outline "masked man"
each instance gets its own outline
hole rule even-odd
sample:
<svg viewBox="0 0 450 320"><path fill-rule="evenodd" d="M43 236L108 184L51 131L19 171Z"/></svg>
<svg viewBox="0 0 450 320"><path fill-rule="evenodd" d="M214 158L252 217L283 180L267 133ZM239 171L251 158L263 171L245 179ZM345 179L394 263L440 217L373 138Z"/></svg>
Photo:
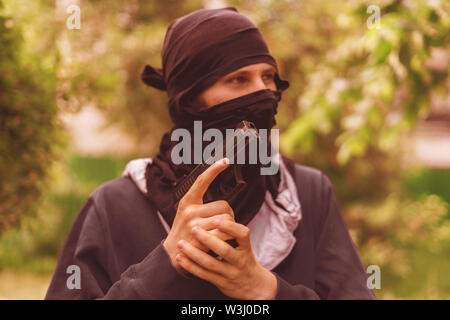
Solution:
<svg viewBox="0 0 450 320"><path fill-rule="evenodd" d="M233 7L219 9L203 9L174 20L167 30L162 50L162 68L145 67L141 78L148 86L167 91L169 112L173 123L172 129L163 135L158 154L151 158L133 160L127 165L122 177L106 182L92 193L78 214L65 243L46 297L52 299L372 299L375 295L366 287L367 276L355 246L342 219L330 180L320 170L296 164L275 151L270 156L278 169L269 174L260 174L263 166L260 162L242 165L242 175L245 185L235 196L227 200L219 193L217 198L206 200L212 184L223 181L223 174L232 164L228 158L220 159L206 169L178 201L174 195L178 184L192 172L199 163L173 161L174 151L179 141L172 138L177 131L195 135L195 121L201 121L203 130L214 129L221 133L234 128L243 120L251 122L258 128L270 131L275 124L275 116L282 93L290 84L280 78L276 61L270 54L264 39L253 23ZM187 151L204 153L205 143L191 142ZM75 266L80 278L75 285L66 270ZM265 144L274 145L272 136ZM229 239L235 239L236 245L230 245Z"/></svg>

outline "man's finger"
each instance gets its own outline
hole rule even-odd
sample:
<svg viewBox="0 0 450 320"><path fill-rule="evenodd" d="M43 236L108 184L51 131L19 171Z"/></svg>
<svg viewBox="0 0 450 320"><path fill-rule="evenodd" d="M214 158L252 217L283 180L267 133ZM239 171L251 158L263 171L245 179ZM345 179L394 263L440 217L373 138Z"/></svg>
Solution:
<svg viewBox="0 0 450 320"><path fill-rule="evenodd" d="M215 224L217 228L221 231L231 235L235 238L241 248L245 249L250 247L250 231L248 227L244 225L231 221L227 220L217 219Z"/></svg>
<svg viewBox="0 0 450 320"><path fill-rule="evenodd" d="M199 225L204 229L209 231L210 230L216 229L215 220L220 219L229 220L233 220L233 218L228 214L218 214L220 215L215 215L210 217L202 218L197 219L190 221L190 227L192 227L195 225Z"/></svg>
<svg viewBox="0 0 450 320"><path fill-rule="evenodd" d="M188 272L199 278L207 281L217 286L218 286L219 283L223 282L223 277L200 266L183 254L177 254L176 258L179 264Z"/></svg>
<svg viewBox="0 0 450 320"><path fill-rule="evenodd" d="M181 200L186 201L193 204L203 204L203 197L210 185L218 175L228 167L229 161L228 157L223 159L219 160L214 163L209 167L203 173L199 175L191 187L185 195Z"/></svg>
<svg viewBox="0 0 450 320"><path fill-rule="evenodd" d="M222 240L230 240L234 238L232 236L217 229L212 229L214 230L207 231L212 235L213 235Z"/></svg>
<svg viewBox="0 0 450 320"><path fill-rule="evenodd" d="M195 238L191 240L192 245L205 252L208 252L210 249L205 246Z"/></svg>
<svg viewBox="0 0 450 320"><path fill-rule="evenodd" d="M229 214L219 214L221 215L216 215L209 217L196 220L196 224L205 230L206 230L211 234L217 237L222 240L227 240L232 239L232 236L217 229L215 224L215 220L218 219L228 220L232 220L232 219Z"/></svg>
<svg viewBox="0 0 450 320"><path fill-rule="evenodd" d="M229 205L227 201L223 200L216 200L218 201L209 202L205 204L198 204L190 205L188 211L195 212L194 217L206 218L224 214L228 214L231 219L234 220L234 213L232 209Z"/></svg>
<svg viewBox="0 0 450 320"><path fill-rule="evenodd" d="M179 241L178 245L182 253L185 255L191 260L201 267L209 271L216 272L214 273L225 275L227 274L227 270L229 267L229 263L222 262L206 253L200 250L186 241ZM202 230L206 233L208 232Z"/></svg>
<svg viewBox="0 0 450 320"><path fill-rule="evenodd" d="M195 229L195 235L197 240L205 246L212 250L215 253L230 263L234 265L238 263L239 259L239 255L231 245L219 239L200 227L195 227L197 228L193 228L192 233ZM225 273L219 272L225 275Z"/></svg>

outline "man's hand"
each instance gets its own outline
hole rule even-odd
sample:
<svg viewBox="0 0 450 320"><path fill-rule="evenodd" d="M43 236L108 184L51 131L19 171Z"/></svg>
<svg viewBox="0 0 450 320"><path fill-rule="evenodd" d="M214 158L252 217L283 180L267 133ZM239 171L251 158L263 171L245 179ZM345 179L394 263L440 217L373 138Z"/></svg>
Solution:
<svg viewBox="0 0 450 320"><path fill-rule="evenodd" d="M179 251L177 244L179 240L183 239L188 241L199 250L206 253L209 249L200 243L190 231L195 226L199 226L213 235L224 240L231 239L232 237L216 229L213 221L218 218L226 221L230 221L234 220L234 213L227 201L223 200L215 201L203 204L203 197L209 186L220 173L228 167L229 162L227 158L218 161L213 164L199 176L189 190L179 202L176 215L171 229L163 245L171 260L173 266L180 272L185 272L178 263L175 258Z"/></svg>
<svg viewBox="0 0 450 320"><path fill-rule="evenodd" d="M220 230L230 235L236 239L239 245L236 249L219 238L209 233L200 226L196 226L192 228L192 232L197 240L205 246L217 253L224 260L220 261L192 245L189 240L183 240L179 241L178 246L182 252L176 256L178 263L187 271L200 278L208 281L216 286L221 292L230 297L237 299L263 299L265 300L274 299L277 293L277 280L274 274L259 264L252 251L249 237L250 233L249 228L244 225L228 220L224 220L215 218L214 224Z"/></svg>

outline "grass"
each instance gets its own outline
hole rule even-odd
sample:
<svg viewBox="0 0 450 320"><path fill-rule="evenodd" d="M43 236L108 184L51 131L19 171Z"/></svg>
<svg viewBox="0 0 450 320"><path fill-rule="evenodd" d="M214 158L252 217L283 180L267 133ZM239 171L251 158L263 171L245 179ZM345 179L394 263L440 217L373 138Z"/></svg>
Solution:
<svg viewBox="0 0 450 320"><path fill-rule="evenodd" d="M416 197L423 194L435 194L440 196L448 203L450 203L450 170L440 169L418 168L411 170L406 177L403 182L403 189L412 197ZM449 218L450 216L450 208L449 210Z"/></svg>
<svg viewBox="0 0 450 320"><path fill-rule="evenodd" d="M72 178L76 179L81 183L85 185L92 185L96 187L102 183L120 176L126 164L131 159L121 159L109 157L94 158L90 157L71 156L67 158L67 164L69 171L74 174Z"/></svg>
<svg viewBox="0 0 450 320"><path fill-rule="evenodd" d="M8 270L4 271L0 271L0 300L4 300L8 299L15 300L35 300L44 298L51 278L51 274L45 275L30 273L19 272Z"/></svg>
<svg viewBox="0 0 450 320"><path fill-rule="evenodd" d="M375 290L378 299L409 299L414 300L431 299L446 300L450 299L450 278L447 271L450 270L450 260L447 258L450 254L450 248L445 249L441 252L437 253L431 252L423 248L416 248L411 251L409 256L410 260L411 272L404 277L400 277L381 271L381 290Z"/></svg>

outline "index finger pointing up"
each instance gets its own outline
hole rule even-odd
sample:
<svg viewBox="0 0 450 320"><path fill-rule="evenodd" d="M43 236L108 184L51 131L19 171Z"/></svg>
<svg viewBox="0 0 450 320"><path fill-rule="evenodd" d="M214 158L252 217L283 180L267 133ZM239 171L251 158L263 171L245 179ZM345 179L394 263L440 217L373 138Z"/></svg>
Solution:
<svg viewBox="0 0 450 320"><path fill-rule="evenodd" d="M209 167L201 174L197 178L191 187L182 199L184 202L186 201L192 204L203 204L203 197L210 185L219 174L228 167L229 161L228 157L223 159L219 160L214 163Z"/></svg>

